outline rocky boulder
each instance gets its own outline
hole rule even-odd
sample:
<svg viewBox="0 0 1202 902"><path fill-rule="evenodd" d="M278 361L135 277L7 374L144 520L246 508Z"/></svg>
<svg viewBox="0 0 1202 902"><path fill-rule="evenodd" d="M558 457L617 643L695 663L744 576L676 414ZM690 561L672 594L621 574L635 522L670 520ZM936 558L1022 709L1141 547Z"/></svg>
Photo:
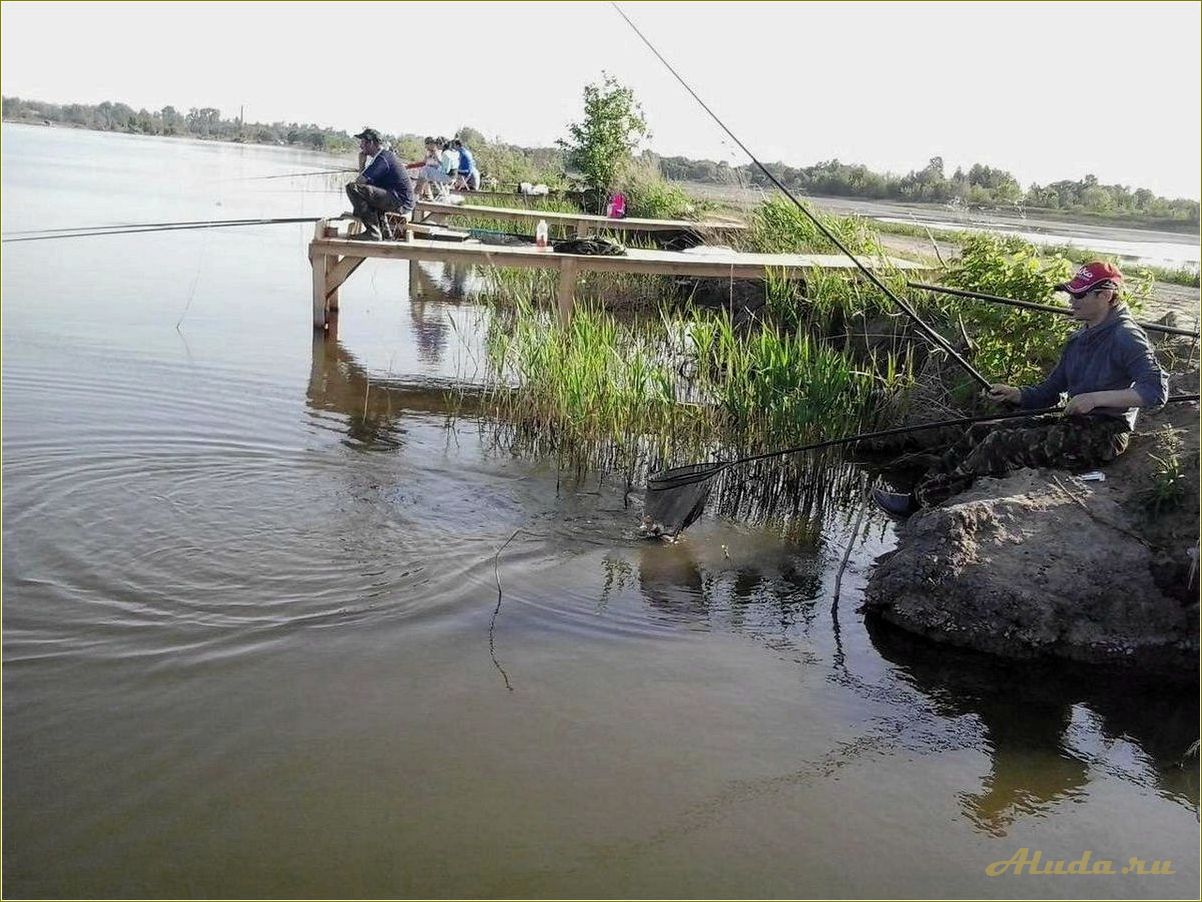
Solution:
<svg viewBox="0 0 1202 902"><path fill-rule="evenodd" d="M1064 473L1021 470L1000 479L982 479L946 506L916 513L899 530L899 548L878 560L866 589L865 611L905 629L940 641L1015 658L1055 656L1093 662L1117 663L1197 680L1199 658L1199 616L1196 572L1190 571L1191 591L1159 585L1156 574L1166 553L1180 555L1196 545L1197 531L1173 550L1147 540L1140 516L1132 511L1133 486L1119 480L1086 483Z"/></svg>

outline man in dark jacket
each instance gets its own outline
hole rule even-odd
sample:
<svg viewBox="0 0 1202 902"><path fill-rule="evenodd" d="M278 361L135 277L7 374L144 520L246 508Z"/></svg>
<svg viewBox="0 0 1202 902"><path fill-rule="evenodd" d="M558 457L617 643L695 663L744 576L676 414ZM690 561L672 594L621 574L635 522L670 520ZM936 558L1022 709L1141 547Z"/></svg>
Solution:
<svg viewBox="0 0 1202 902"><path fill-rule="evenodd" d="M1072 280L1057 287L1072 297L1073 317L1085 324L1069 339L1055 368L1042 383L1022 389L999 383L989 387L989 399L1032 410L1056 406L1064 393L1069 399L1061 414L973 426L917 484L910 495L874 490L874 498L884 511L903 516L922 506L936 505L967 488L980 475L1001 475L1017 467L1088 468L1110 461L1126 449L1139 407L1160 407L1167 399L1168 380L1147 337L1121 300L1122 274L1116 266L1100 261L1082 265Z"/></svg>
<svg viewBox="0 0 1202 902"><path fill-rule="evenodd" d="M352 205L354 216L363 222L365 231L351 237L357 240L380 241L383 234L382 213L396 212L406 219L411 217L414 206L413 188L406 170L391 150L383 149L379 133L371 128L366 128L356 136L360 141L361 157L371 159L362 173L354 182L345 186Z"/></svg>

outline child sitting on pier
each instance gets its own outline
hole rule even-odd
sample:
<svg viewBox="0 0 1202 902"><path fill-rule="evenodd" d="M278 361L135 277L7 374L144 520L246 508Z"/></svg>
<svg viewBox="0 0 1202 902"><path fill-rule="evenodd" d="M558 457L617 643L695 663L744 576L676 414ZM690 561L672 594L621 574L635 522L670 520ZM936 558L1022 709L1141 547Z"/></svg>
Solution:
<svg viewBox="0 0 1202 902"><path fill-rule="evenodd" d="M425 157L423 161L406 164L406 169L417 170L415 177L417 197L421 199L433 199L435 188L442 187L445 191L445 186L449 181L440 157L441 148L439 144L440 139L425 137Z"/></svg>

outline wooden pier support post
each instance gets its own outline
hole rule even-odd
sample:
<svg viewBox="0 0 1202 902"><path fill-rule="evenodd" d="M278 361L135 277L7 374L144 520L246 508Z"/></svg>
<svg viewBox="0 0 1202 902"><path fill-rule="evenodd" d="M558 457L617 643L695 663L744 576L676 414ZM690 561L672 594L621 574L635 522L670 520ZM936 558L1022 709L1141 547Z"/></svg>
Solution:
<svg viewBox="0 0 1202 902"><path fill-rule="evenodd" d="M364 261L365 257L347 254L340 256L316 251L310 246L309 254L312 267L313 323L315 329L324 330L328 328L330 315L338 313L339 307L338 289L346 280ZM337 226L332 226L326 221L320 221L317 226L315 238L320 239L337 237Z"/></svg>
<svg viewBox="0 0 1202 902"><path fill-rule="evenodd" d="M330 264L329 256L321 252L315 253L310 247L310 258L312 273L313 328L324 331L327 323L327 287ZM315 231L315 238L321 239L326 237L327 222L322 220L317 223Z"/></svg>
<svg viewBox="0 0 1202 902"><path fill-rule="evenodd" d="M557 294L558 311L561 325L566 326L571 318L574 302L575 289L578 276L578 265L576 260L566 257L560 265L560 271Z"/></svg>

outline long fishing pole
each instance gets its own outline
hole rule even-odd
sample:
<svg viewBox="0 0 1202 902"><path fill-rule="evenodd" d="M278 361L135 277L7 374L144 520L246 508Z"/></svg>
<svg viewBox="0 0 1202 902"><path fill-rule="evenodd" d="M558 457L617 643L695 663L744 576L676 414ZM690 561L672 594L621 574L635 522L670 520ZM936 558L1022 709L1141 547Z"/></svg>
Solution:
<svg viewBox="0 0 1202 902"><path fill-rule="evenodd" d="M330 169L312 170L304 172L279 174L274 175L247 177L240 177L233 179L229 181L259 180L264 180L307 177L319 175L359 172L361 170L348 168L340 168L336 169Z"/></svg>
<svg viewBox="0 0 1202 902"><path fill-rule="evenodd" d="M1069 307L1024 301L983 293L918 282L909 281L908 287L959 297L979 300L1027 309L1064 315L1071 315L1074 311ZM1138 322L1139 326L1146 331L1150 331L1199 338L1199 332L1156 323Z"/></svg>
<svg viewBox="0 0 1202 902"><path fill-rule="evenodd" d="M151 224L142 224L126 227L98 227L90 229L81 228L71 232L61 232L53 234L38 234L21 237L8 237L0 238L0 243L9 243L87 237L158 232L284 224L314 223L320 221L321 217L295 217L293 218L274 218Z"/></svg>
<svg viewBox="0 0 1202 902"><path fill-rule="evenodd" d="M6 234L10 236L18 236L67 233L72 232L87 232L120 229L170 227L179 226L254 223L263 221L262 217L248 218L241 219L219 220L197 220L153 222L136 222L90 225L36 229L14 230Z"/></svg>
<svg viewBox="0 0 1202 902"><path fill-rule="evenodd" d="M671 491L711 479L727 468L766 459L880 438L897 436L925 430L1012 419L1026 418L1063 412L1063 407L1044 408L975 415L921 424L905 425L877 431L856 434L730 460L688 465L667 470L653 476L648 481L648 492ZM1202 396L1196 393L1169 396L1165 403L1197 402Z"/></svg>
<svg viewBox="0 0 1202 902"><path fill-rule="evenodd" d="M989 388L991 384L940 335L921 320L915 311L881 281L835 235L776 178L710 108L639 29L614 0L610 3L621 17L628 23L635 33L676 79L763 173L819 230L830 241L852 261L862 274L895 303L923 333L934 344L947 352L968 374L984 388Z"/></svg>

